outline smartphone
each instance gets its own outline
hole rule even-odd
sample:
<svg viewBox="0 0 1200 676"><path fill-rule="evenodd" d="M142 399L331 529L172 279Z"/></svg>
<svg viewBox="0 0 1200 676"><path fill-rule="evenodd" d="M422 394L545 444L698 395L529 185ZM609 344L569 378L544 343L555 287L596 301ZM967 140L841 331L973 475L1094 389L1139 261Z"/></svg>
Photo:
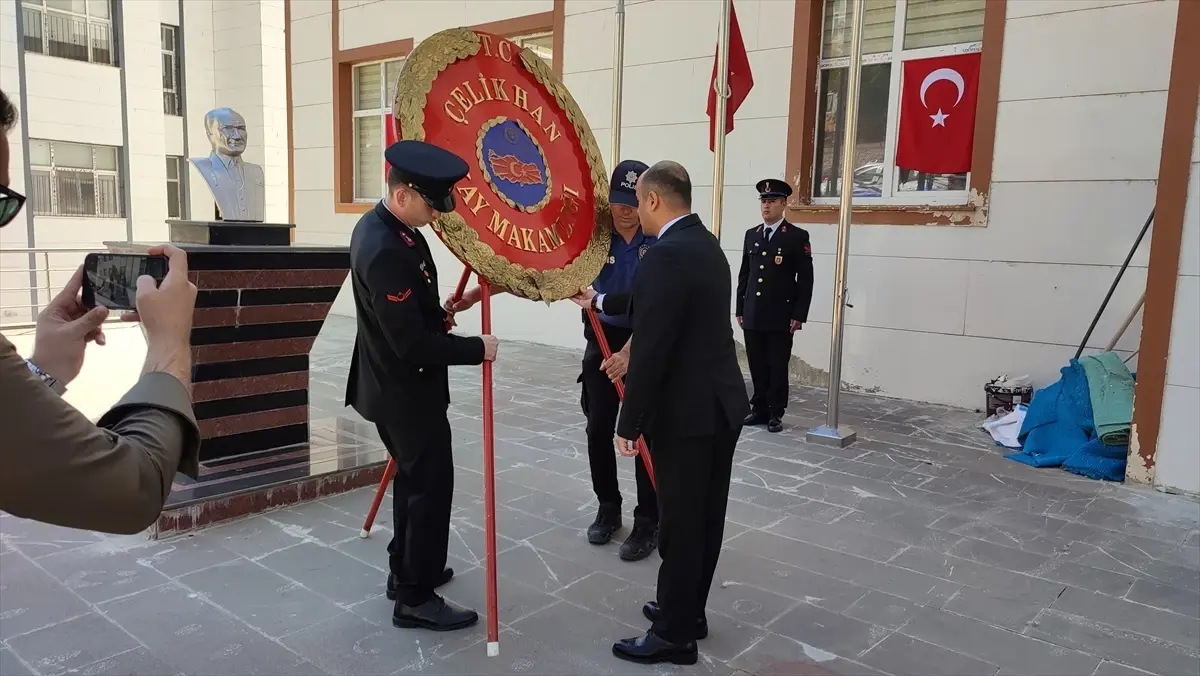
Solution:
<svg viewBox="0 0 1200 676"><path fill-rule="evenodd" d="M167 257L132 254L92 253L85 256L82 292L82 303L90 308L100 305L115 310L134 310L135 306L138 278L143 275L150 275L160 285L168 271Z"/></svg>

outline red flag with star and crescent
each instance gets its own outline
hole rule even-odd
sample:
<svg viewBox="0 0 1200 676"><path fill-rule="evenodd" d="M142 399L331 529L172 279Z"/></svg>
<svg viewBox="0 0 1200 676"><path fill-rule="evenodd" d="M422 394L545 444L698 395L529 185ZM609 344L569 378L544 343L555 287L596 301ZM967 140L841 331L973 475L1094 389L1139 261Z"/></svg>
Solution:
<svg viewBox="0 0 1200 676"><path fill-rule="evenodd" d="M900 115L895 163L902 168L928 173L945 174L964 173L970 171L976 116L980 63L980 53L975 53L904 61L903 70Z"/></svg>
<svg viewBox="0 0 1200 676"><path fill-rule="evenodd" d="M386 151L387 148L398 141L397 135L397 131L394 117L391 113L387 113L385 117L385 142L383 150ZM384 184L386 187L387 177L390 167L385 159L384 164Z"/></svg>

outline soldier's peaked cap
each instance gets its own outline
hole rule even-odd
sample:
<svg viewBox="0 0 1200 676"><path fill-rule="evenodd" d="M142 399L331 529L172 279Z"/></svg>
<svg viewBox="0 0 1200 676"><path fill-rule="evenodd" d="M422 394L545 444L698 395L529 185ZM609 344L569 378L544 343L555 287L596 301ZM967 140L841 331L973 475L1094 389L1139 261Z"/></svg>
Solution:
<svg viewBox="0 0 1200 676"><path fill-rule="evenodd" d="M790 196L793 192L792 188L788 182L780 179L771 178L759 181L756 185L756 189L759 193L760 199L764 199L785 198Z"/></svg>
<svg viewBox="0 0 1200 676"><path fill-rule="evenodd" d="M469 173L468 164L456 154L435 145L415 140L403 140L389 146L385 151L385 160L398 173L399 179L424 198L431 207L443 213L454 211L455 205L452 187Z"/></svg>

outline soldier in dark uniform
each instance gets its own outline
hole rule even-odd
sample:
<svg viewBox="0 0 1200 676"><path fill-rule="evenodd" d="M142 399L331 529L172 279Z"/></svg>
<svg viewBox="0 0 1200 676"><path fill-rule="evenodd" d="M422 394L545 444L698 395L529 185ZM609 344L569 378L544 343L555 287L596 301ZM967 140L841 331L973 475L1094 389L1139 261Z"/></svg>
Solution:
<svg viewBox="0 0 1200 676"><path fill-rule="evenodd" d="M736 316L743 329L754 393L751 399L752 410L744 422L748 425L767 424L770 432L782 431L781 419L788 401L788 369L794 335L807 321L812 296L814 275L810 239L807 231L787 222L783 217L787 198L793 190L785 180L766 179L756 183L763 222L746 233L736 299Z"/></svg>
<svg viewBox="0 0 1200 676"><path fill-rule="evenodd" d="M437 271L429 246L418 229L456 207L452 187L468 173L468 165L453 153L423 142L407 140L389 146L384 154L389 165L387 196L357 222L351 238L351 279L357 314L358 331L348 377L346 403L375 425L398 470L393 483L394 535L388 547L390 573L387 580L387 597L395 600L392 623L399 628L421 627L441 631L465 628L478 621L478 613L448 604L433 590L450 580L454 572L446 567L454 473L447 409L449 404L448 365L477 365L496 358L497 341L493 336L461 337L448 333L447 316L438 299Z"/></svg>

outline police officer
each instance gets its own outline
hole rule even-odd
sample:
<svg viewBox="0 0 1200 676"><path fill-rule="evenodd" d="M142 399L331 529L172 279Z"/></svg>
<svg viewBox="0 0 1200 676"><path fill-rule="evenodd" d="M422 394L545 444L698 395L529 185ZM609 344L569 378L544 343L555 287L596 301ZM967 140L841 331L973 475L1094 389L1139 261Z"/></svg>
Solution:
<svg viewBox="0 0 1200 676"><path fill-rule="evenodd" d="M616 165L610 182L609 199L613 230L607 262L590 290L572 299L579 305L597 310L603 330L614 356L605 361L586 313L583 318L586 343L582 371L577 381L582 383L581 405L587 420L588 451L593 487L599 503L597 516L587 531L588 542L595 545L606 545L622 526L621 496L613 441L620 402L613 381L624 376L628 361L631 324L626 314L637 263L656 239L641 232L637 209L636 185L647 164L628 159ZM620 557L627 561L638 561L650 555L657 547L658 518L657 497L642 459L637 457L635 467L638 503L634 511L634 527L620 548ZM459 300L448 300L444 308L452 314L472 308L482 297L481 288L473 287ZM492 294L505 293L503 289L493 287Z"/></svg>
<svg viewBox="0 0 1200 676"><path fill-rule="evenodd" d="M736 299L736 316L743 329L753 388L752 411L744 421L747 426L766 423L770 432L782 431L781 419L788 401L788 369L794 333L807 321L812 296L814 275L809 235L807 231L787 222L783 217L787 198L793 190L785 180L765 179L756 183L763 222L746 233Z"/></svg>
<svg viewBox="0 0 1200 676"><path fill-rule="evenodd" d="M613 231L607 263L593 284L592 308L598 311L601 327L615 357L605 363L593 329L585 314L583 319L586 342L582 373L579 379L583 387L581 402L587 421L588 450L593 487L599 503L597 516L587 531L588 542L597 545L607 544L622 525L621 495L617 477L616 457L612 448L620 402L613 380L624 375L629 352L625 347L633 334L630 319L624 312L628 303L617 300L628 297L638 263L656 239L642 232L637 209L636 185L647 164L627 159L616 166L610 184L609 200L613 223ZM620 549L620 557L628 562L648 557L657 546L658 518L657 497L641 456L634 461L637 496L633 528ZM604 303L606 296L610 299L609 307Z"/></svg>
<svg viewBox="0 0 1200 676"><path fill-rule="evenodd" d="M388 195L358 221L351 238L351 275L358 331L347 383L346 403L376 425L380 437L397 466L393 486L394 535L388 547L390 573L387 580L387 597L394 600L393 626L444 631L468 627L478 621L477 612L450 605L433 591L450 580L454 572L446 567L454 473L447 409L449 404L448 365L478 365L496 358L498 343L494 336L462 337L448 333L447 315L439 303L437 270L427 242L418 229L456 207L452 187L469 172L463 159L434 145L408 139L386 148Z"/></svg>

